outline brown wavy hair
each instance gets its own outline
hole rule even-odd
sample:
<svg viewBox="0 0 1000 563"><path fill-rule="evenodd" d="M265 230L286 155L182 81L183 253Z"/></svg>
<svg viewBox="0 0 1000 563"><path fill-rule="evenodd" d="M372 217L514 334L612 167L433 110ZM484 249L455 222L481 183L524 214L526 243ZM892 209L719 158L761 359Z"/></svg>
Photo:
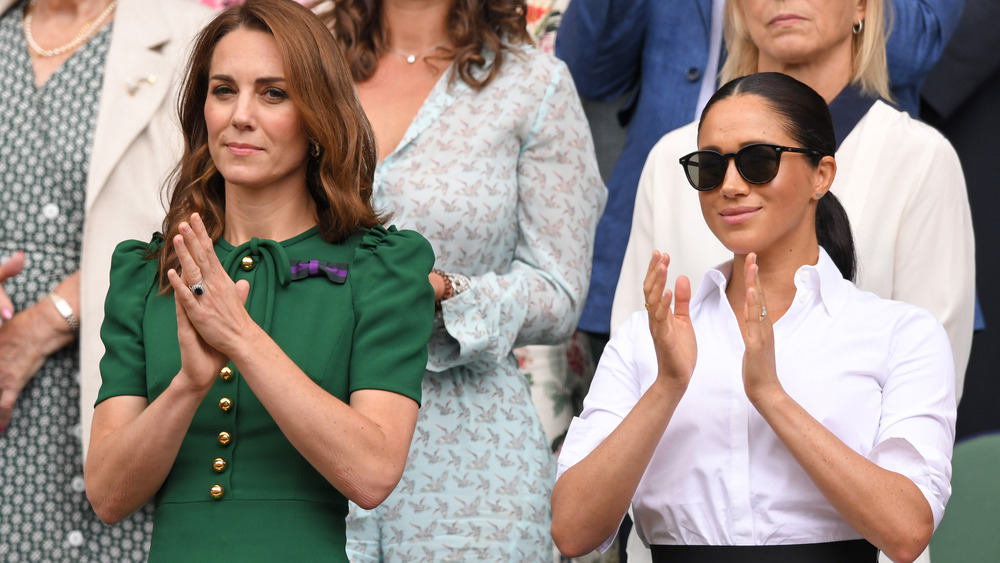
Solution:
<svg viewBox="0 0 1000 563"><path fill-rule="evenodd" d="M361 228L371 228L389 219L375 211L372 203L374 171L377 163L375 136L361 106L345 60L327 28L310 10L290 0L247 0L220 13L199 35L194 44L186 76L178 97L178 109L184 141L184 152L167 187L172 189L169 208L163 223L164 243L159 252L159 282L162 290L169 291L166 273L170 268L179 268L179 262L171 242L180 224L196 212L200 214L213 241L222 237L225 225L225 182L210 157L204 107L208 89L210 65L215 46L228 33L240 29L264 31L274 37L281 56L290 99L302 117L311 146L319 146L319 156L309 155L306 184L315 203L320 235L329 242L340 242Z"/></svg>
<svg viewBox="0 0 1000 563"><path fill-rule="evenodd" d="M453 47L441 58L454 60L449 81L461 80L476 90L484 88L499 74L506 51L516 51L518 46L533 43L526 27L526 0L453 0L448 19L449 38ZM379 58L389 51L387 30L382 17L381 0L312 0L315 11L327 25L341 45L350 64L351 74L356 82L364 82L374 74ZM486 64L485 51L494 54L493 64L485 74L479 72Z"/></svg>

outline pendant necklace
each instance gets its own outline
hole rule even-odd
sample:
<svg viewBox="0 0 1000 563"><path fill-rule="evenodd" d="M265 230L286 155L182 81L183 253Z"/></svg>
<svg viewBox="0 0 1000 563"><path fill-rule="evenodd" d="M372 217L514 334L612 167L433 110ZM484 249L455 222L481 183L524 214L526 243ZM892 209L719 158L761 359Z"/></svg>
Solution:
<svg viewBox="0 0 1000 563"><path fill-rule="evenodd" d="M413 64L424 55L445 46L448 42L444 42L413 54L403 52L391 47L387 47L389 51L405 59L408 64Z"/></svg>

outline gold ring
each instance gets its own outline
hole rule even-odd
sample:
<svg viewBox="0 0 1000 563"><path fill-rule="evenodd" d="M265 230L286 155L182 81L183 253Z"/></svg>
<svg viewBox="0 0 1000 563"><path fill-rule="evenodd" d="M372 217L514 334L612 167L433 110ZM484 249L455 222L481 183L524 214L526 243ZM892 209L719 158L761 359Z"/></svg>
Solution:
<svg viewBox="0 0 1000 563"><path fill-rule="evenodd" d="M767 317L767 311L766 306L761 306L761 310L758 321L761 322Z"/></svg>
<svg viewBox="0 0 1000 563"><path fill-rule="evenodd" d="M649 303L645 303L645 308L648 312L651 308L651 307Z"/></svg>

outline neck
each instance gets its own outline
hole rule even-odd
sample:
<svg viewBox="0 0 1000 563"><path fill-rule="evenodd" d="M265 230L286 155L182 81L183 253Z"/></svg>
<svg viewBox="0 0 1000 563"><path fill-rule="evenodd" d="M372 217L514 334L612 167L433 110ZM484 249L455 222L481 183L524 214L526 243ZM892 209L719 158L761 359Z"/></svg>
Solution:
<svg viewBox="0 0 1000 563"><path fill-rule="evenodd" d="M780 72L790 76L809 86L822 96L828 104L849 84L853 74L853 50L850 38L844 47L837 49L828 56L813 61L798 63L791 63L774 60L761 53L758 59L758 72Z"/></svg>
<svg viewBox="0 0 1000 563"><path fill-rule="evenodd" d="M36 0L34 9L35 21L38 22L47 18L91 19L106 8L110 0Z"/></svg>
<svg viewBox="0 0 1000 563"><path fill-rule="evenodd" d="M276 190L272 188L251 190L227 183L224 238L230 243L237 246L246 242L255 237L279 241L291 238L318 224L315 204L304 184L297 190Z"/></svg>
<svg viewBox="0 0 1000 563"><path fill-rule="evenodd" d="M794 282L795 273L802 265L814 265L818 263L819 254L818 245L813 237L811 245L761 253L757 257L758 275L766 302L767 311L774 323L781 318L791 305L795 297L796 289ZM744 308L746 301L746 292L745 269L746 254L734 254L732 274L726 288L727 298L742 326L744 318Z"/></svg>
<svg viewBox="0 0 1000 563"><path fill-rule="evenodd" d="M447 18L452 5L452 0L385 0L382 4L382 19L386 32L389 47L410 54L416 53L449 41Z"/></svg>

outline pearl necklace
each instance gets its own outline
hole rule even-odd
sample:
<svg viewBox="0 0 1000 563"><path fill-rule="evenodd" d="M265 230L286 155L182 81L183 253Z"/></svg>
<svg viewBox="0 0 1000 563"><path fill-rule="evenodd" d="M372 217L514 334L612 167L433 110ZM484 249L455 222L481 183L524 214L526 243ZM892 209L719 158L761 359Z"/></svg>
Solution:
<svg viewBox="0 0 1000 563"><path fill-rule="evenodd" d="M424 55L440 48L446 45L448 41L446 41L426 49L413 54L402 52L391 47L387 47L389 51L405 59L407 63L414 64L416 60Z"/></svg>
<svg viewBox="0 0 1000 563"><path fill-rule="evenodd" d="M31 29L36 0L31 0L28 11L21 22L26 42L29 48L34 54L45 58L57 56L73 50L94 36L99 29L114 10L117 4L117 0L112 0L100 14L83 26L69 43L53 49L44 49L34 40Z"/></svg>

